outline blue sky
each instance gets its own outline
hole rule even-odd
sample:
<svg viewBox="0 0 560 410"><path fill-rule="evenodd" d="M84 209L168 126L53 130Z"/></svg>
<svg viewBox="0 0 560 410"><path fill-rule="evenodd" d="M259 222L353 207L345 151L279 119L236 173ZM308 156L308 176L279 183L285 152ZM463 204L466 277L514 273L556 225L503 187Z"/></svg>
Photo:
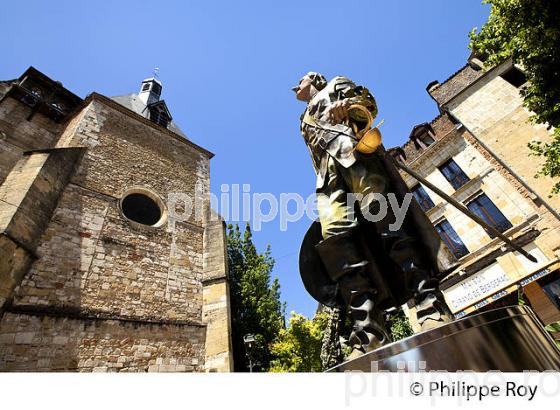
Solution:
<svg viewBox="0 0 560 410"><path fill-rule="evenodd" d="M212 191L219 194L221 184L251 184L251 192L294 192L306 197L314 191L314 176L307 150L299 133L299 117L305 106L296 100L290 89L306 71L320 71L328 77L344 75L369 88L377 99L385 146L390 147L404 143L413 125L430 120L437 115L436 106L424 89L432 79L442 81L466 63L468 32L486 21L489 9L478 0L394 0L330 1L307 2L288 0L279 2L251 1L96 1L42 1L8 2L2 5L1 30L3 40L0 79L16 78L31 64L83 98L93 91L109 96L136 92L142 79L150 76L154 67L159 67L165 99L176 121L190 139L216 154L211 164ZM298 274L298 249L310 220L304 218L281 233L278 220L264 224L262 230L254 233L254 239L261 251L269 243L276 261L274 273L281 280L282 296L289 309L312 316L317 305L304 289Z"/></svg>

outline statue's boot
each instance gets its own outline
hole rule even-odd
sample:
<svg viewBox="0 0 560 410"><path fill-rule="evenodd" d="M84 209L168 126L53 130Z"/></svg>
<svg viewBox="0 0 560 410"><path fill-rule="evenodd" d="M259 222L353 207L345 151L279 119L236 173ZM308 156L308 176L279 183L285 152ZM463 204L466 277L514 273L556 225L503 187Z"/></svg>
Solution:
<svg viewBox="0 0 560 410"><path fill-rule="evenodd" d="M388 252L392 260L397 263L405 278L406 286L413 296L416 308L417 320L421 327L422 331L428 330L449 322L452 320L452 315L439 288L439 280L432 275L430 270L427 266L419 249L416 245L416 241L404 231L400 230L385 233L381 236L388 239L389 247Z"/></svg>
<svg viewBox="0 0 560 410"><path fill-rule="evenodd" d="M429 281L420 283L414 297L416 309L417 320L421 327L422 331L430 330L452 321L453 316L445 302L443 295L437 287L437 282L435 285Z"/></svg>
<svg viewBox="0 0 560 410"><path fill-rule="evenodd" d="M389 342L390 338L385 328L383 311L376 305L376 291L373 287L367 271L369 263L361 254L352 233L344 233L327 238L318 244L317 248L326 269L331 278L338 283L339 291L353 321L353 328L348 341L353 350L348 359L356 358Z"/></svg>

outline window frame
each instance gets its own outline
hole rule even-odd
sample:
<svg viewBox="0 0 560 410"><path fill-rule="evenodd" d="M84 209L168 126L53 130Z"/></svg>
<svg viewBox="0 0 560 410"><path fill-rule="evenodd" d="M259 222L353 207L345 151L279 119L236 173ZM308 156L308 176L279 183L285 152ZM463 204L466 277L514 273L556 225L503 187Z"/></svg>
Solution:
<svg viewBox="0 0 560 410"><path fill-rule="evenodd" d="M437 167L444 177L456 191L459 189L471 180L462 169L456 162L453 158L450 158ZM453 172L453 176L447 174ZM456 170L452 170L453 167L456 167Z"/></svg>
<svg viewBox="0 0 560 410"><path fill-rule="evenodd" d="M461 238L457 233L449 221L445 217L436 224L434 226L440 237L443 242L458 260L470 253L469 249L467 247ZM448 230L442 228L445 223L449 228Z"/></svg>
<svg viewBox="0 0 560 410"><path fill-rule="evenodd" d="M426 212L435 207L435 204L427 192L419 182L418 184L411 188L410 190L416 200L423 211ZM423 206L427 201L429 207ZM418 191L418 197L416 194Z"/></svg>
<svg viewBox="0 0 560 410"><path fill-rule="evenodd" d="M465 204L467 208L497 230L502 233L513 227L513 224L484 192L479 192L475 197ZM484 205L479 202L481 198L485 198L488 202L489 208L493 207L498 215L492 215L490 211L484 207ZM492 239L496 237L496 235L492 233L485 230ZM499 222L495 220L495 216L503 218L503 220ZM474 204L477 205L481 212L478 212L476 208L470 207Z"/></svg>

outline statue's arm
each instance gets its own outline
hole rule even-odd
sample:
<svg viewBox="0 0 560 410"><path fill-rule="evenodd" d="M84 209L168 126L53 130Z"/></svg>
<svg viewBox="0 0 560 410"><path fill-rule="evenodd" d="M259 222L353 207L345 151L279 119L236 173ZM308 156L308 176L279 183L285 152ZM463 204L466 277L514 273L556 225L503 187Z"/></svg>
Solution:
<svg viewBox="0 0 560 410"><path fill-rule="evenodd" d="M367 108L371 113L374 118L376 116L378 111L375 99L369 91L368 89L362 86L357 86L356 84L346 77L336 77L334 85L334 94L333 96L335 100L340 101L346 100L348 106L351 105L358 104Z"/></svg>

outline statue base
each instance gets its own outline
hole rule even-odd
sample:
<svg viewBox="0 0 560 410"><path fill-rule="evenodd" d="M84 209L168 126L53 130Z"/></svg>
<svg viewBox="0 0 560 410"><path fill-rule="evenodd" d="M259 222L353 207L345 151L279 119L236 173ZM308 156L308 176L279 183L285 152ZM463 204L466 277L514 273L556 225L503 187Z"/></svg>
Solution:
<svg viewBox="0 0 560 410"><path fill-rule="evenodd" d="M530 308L525 306L512 306L488 311L460 319L387 345L353 360L345 362L327 371L330 372L359 371L366 372L389 371L406 371L410 372L425 371L469 371L484 372L494 370L509 372L560 370L560 351Z"/></svg>

